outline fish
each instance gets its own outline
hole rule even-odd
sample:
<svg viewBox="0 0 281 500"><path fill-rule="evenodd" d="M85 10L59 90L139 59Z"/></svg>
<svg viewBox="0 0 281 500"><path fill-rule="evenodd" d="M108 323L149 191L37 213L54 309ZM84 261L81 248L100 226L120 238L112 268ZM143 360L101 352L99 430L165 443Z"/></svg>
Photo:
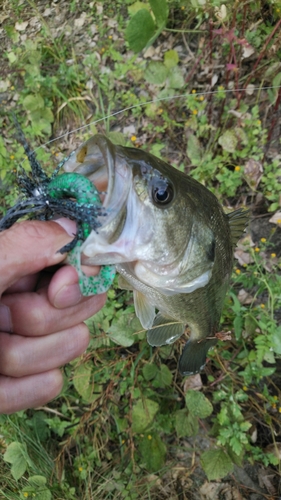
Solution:
<svg viewBox="0 0 281 500"><path fill-rule="evenodd" d="M188 327L191 333L179 360L179 370L183 376L196 374L204 368L208 351L223 335L218 333L221 314L232 272L234 247L244 231L248 221L248 212L241 208L227 215L215 195L198 181L155 156L138 148L115 145L106 136L96 134L82 144L70 156L64 166L65 172L76 172L89 178L99 190L104 213L98 230L92 231L81 247L82 263L87 266L98 265L115 265L119 275L119 284L121 288L133 291L134 302L136 314L147 333L147 341L152 347L172 344L181 337Z"/></svg>

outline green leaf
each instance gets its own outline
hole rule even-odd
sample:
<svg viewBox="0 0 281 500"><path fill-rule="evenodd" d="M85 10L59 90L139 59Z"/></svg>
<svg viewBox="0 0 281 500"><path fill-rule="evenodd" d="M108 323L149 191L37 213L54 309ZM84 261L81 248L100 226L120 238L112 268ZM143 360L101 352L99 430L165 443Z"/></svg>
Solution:
<svg viewBox="0 0 281 500"><path fill-rule="evenodd" d="M124 347L128 347L134 344L137 339L136 332L143 330L143 329L139 321L136 317L134 313L127 314L123 313L118 319L108 330L108 337L115 343Z"/></svg>
<svg viewBox="0 0 281 500"><path fill-rule="evenodd" d="M139 447L143 462L145 463L146 469L150 472L156 472L164 466L166 454L166 447L158 434L155 433L151 434L145 434L142 439L139 443Z"/></svg>
<svg viewBox="0 0 281 500"><path fill-rule="evenodd" d="M108 131L107 136L113 144L117 145L126 146L126 140L123 133L119 132L109 132Z"/></svg>
<svg viewBox="0 0 281 500"><path fill-rule="evenodd" d="M144 431L153 420L156 414L159 409L159 404L154 401L147 398L142 399L137 401L137 403L133 406L132 415L132 428L133 432L140 433Z"/></svg>
<svg viewBox="0 0 281 500"><path fill-rule="evenodd" d="M151 38L153 37L156 27L151 15L146 9L141 9L133 16L128 25L125 31L125 37L129 44L130 48L136 53L140 51L145 48Z"/></svg>
<svg viewBox="0 0 281 500"><path fill-rule="evenodd" d="M138 1L134 3L133 4L128 6L128 11L130 15L131 16L135 15L139 10L143 9L150 10L150 8L148 4L140 1Z"/></svg>
<svg viewBox="0 0 281 500"><path fill-rule="evenodd" d="M34 112L44 108L44 101L41 95L39 94L29 94L23 99L23 103L22 103L24 108L29 111L34 111Z"/></svg>
<svg viewBox="0 0 281 500"><path fill-rule="evenodd" d="M164 57L164 63L167 68L170 69L174 67L178 64L179 60L178 52L177 51L172 49L165 52Z"/></svg>
<svg viewBox="0 0 281 500"><path fill-rule="evenodd" d="M272 340L273 344L272 345L273 349L276 354L281 354L281 329L279 326L274 332L272 335Z"/></svg>
<svg viewBox="0 0 281 500"><path fill-rule="evenodd" d="M185 83L184 80L181 69L179 67L175 67L170 73L168 77L168 86L174 89L178 89L183 87Z"/></svg>
<svg viewBox="0 0 281 500"><path fill-rule="evenodd" d="M234 153L236 150L238 142L237 138L234 132L230 130L227 130L219 137L218 142L226 152Z"/></svg>
<svg viewBox="0 0 281 500"><path fill-rule="evenodd" d="M188 139L186 153L187 151L187 155L190 159L193 164L197 165L201 160L202 156L202 148L200 142L196 136L194 135L190 135Z"/></svg>
<svg viewBox="0 0 281 500"><path fill-rule="evenodd" d="M3 458L7 462L12 463L11 472L12 476L17 480L21 478L26 471L29 460L26 449L24 445L18 442L12 442L7 448Z"/></svg>
<svg viewBox="0 0 281 500"><path fill-rule="evenodd" d="M168 9L167 0L149 0L150 4L158 26L163 26L164 27L167 21L168 15Z"/></svg>
<svg viewBox="0 0 281 500"><path fill-rule="evenodd" d="M43 476L37 475L33 475L35 476L31 476L28 480L29 486L24 487L23 490L23 494L26 493L31 498L35 500L51 500L52 496L51 492L46 486L47 479Z"/></svg>
<svg viewBox="0 0 281 500"><path fill-rule="evenodd" d="M160 387L164 388L166 386L170 386L172 382L173 378L172 372L170 370L166 365L162 364L160 367L160 371L159 369L155 379L155 382L157 382L157 386Z"/></svg>
<svg viewBox="0 0 281 500"><path fill-rule="evenodd" d="M151 363L147 364L143 367L143 375L146 381L152 380L156 375L158 371L158 369L156 365Z"/></svg>
<svg viewBox="0 0 281 500"><path fill-rule="evenodd" d="M187 392L185 397L186 405L190 412L194 415L200 418L205 418L212 414L213 410L213 407L210 401L205 397L203 393L197 391L189 390Z"/></svg>
<svg viewBox="0 0 281 500"><path fill-rule="evenodd" d="M162 62L158 61L151 61L147 67L144 73L144 76L146 80L150 83L158 85L163 85L165 82L167 78L168 74L168 70L167 68Z"/></svg>
<svg viewBox="0 0 281 500"><path fill-rule="evenodd" d="M87 401L90 400L93 392L92 373L92 369L93 363L83 363L75 370L73 378L73 383L76 390L80 396Z"/></svg>
<svg viewBox="0 0 281 500"><path fill-rule="evenodd" d="M212 450L205 451L201 456L201 461L202 467L206 474L209 481L219 479L224 477L233 470L233 464L229 456L221 449L216 449Z"/></svg>
<svg viewBox="0 0 281 500"><path fill-rule="evenodd" d="M178 410L175 414L175 427L177 434L178 438L185 437L189 437L197 435L199 428L198 419L191 413L186 409L180 409L182 410Z"/></svg>

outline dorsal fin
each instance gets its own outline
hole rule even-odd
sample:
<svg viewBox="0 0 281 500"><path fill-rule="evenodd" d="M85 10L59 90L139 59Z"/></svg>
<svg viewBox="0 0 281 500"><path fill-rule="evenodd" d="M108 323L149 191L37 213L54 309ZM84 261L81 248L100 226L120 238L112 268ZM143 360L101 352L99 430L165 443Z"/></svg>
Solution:
<svg viewBox="0 0 281 500"><path fill-rule="evenodd" d="M238 241L241 237L245 229L249 222L249 210L245 210L241 208L237 210L228 214L226 214L228 218L230 227L232 244L234 246L236 245Z"/></svg>

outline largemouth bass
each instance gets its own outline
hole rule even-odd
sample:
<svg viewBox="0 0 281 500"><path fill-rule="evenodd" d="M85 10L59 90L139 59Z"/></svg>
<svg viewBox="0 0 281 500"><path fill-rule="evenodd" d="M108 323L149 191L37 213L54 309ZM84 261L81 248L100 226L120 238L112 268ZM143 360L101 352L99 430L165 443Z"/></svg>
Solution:
<svg viewBox="0 0 281 500"><path fill-rule="evenodd" d="M150 345L157 346L173 343L183 334L187 325L190 329L190 337L184 348L179 364L182 375L196 374L204 367L208 350L217 343L220 317L233 266L233 248L244 230L248 216L246 212L239 210L226 215L216 197L206 188L197 181L154 156L139 149L114 145L103 135L95 135L79 147L70 157L64 167L66 171L86 175L104 195L101 199L106 215L102 217L100 229L92 232L81 247L83 265L100 265L115 264L120 275L120 287L133 290L136 314L147 333L147 339Z"/></svg>

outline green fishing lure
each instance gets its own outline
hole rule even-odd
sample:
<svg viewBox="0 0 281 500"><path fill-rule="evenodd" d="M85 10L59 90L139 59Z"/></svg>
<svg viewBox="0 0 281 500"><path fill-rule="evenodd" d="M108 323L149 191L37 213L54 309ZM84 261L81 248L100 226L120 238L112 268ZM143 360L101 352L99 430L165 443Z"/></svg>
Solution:
<svg viewBox="0 0 281 500"><path fill-rule="evenodd" d="M77 233L71 242L59 250L62 253L68 252L66 261L78 270L79 284L82 295L87 296L104 293L110 288L116 273L115 266L109 265L102 266L99 275L89 277L84 274L81 267L81 249L82 245L92 231L97 231L101 224L99 220L105 213L100 200L99 192L93 183L81 174L75 173L65 173L58 175L60 170L69 158L64 159L55 170L51 177L46 174L37 160L34 152L31 151L22 131L16 121L20 141L23 145L32 170L29 174L20 166L17 180L21 193L21 199L7 211L6 215L0 220L0 231L7 229L13 225L16 221L23 217L30 219L45 220L50 220L57 216L67 217L77 222Z"/></svg>

